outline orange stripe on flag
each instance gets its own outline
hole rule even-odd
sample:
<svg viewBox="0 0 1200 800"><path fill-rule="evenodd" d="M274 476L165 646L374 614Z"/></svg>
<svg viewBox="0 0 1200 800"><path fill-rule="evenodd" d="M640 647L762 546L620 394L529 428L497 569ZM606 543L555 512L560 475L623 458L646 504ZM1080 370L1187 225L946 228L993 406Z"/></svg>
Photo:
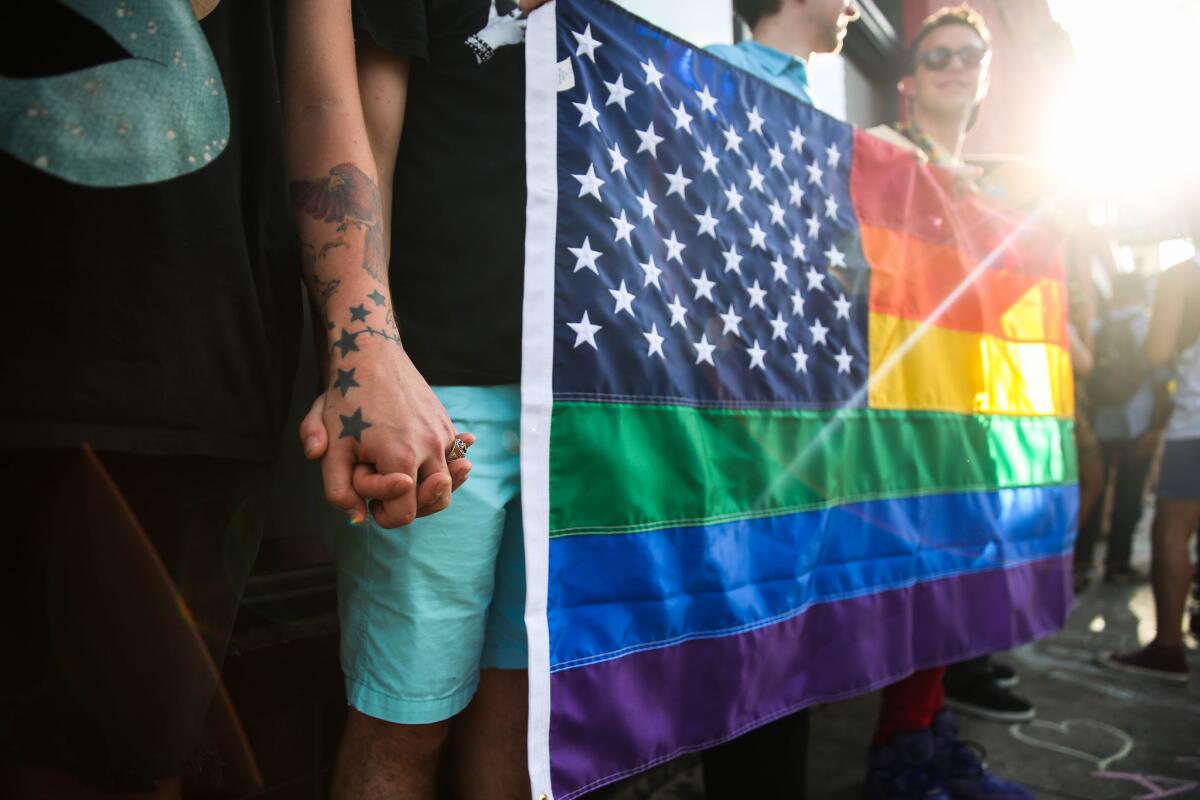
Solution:
<svg viewBox="0 0 1200 800"><path fill-rule="evenodd" d="M959 331L930 326L918 337L919 322L890 315L871 312L869 321L870 377L868 407L881 409L941 411L968 414L1000 414L1067 417L1073 414L1073 377L1068 351L1057 344L1012 341L983 333Z"/></svg>
<svg viewBox="0 0 1200 800"><path fill-rule="evenodd" d="M1009 269L999 263L981 274L933 323L940 327L985 334L1018 342L1047 342L1067 347L1066 324L1066 302L1060 280ZM864 225L861 230L863 252L872 267L870 305L872 311L918 321L928 320L935 311L976 268L977 263L957 248L925 242L901 231Z"/></svg>

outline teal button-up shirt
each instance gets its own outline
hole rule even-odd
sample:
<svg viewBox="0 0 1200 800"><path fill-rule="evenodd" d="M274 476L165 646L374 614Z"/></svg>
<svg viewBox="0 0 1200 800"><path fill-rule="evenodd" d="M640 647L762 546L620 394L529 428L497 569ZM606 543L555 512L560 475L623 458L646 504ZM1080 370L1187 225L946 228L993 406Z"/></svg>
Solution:
<svg viewBox="0 0 1200 800"><path fill-rule="evenodd" d="M776 49L751 41L744 41L736 45L724 44L711 45L707 48L709 52L749 72L782 90L808 103L816 105L810 93L806 66L804 61Z"/></svg>

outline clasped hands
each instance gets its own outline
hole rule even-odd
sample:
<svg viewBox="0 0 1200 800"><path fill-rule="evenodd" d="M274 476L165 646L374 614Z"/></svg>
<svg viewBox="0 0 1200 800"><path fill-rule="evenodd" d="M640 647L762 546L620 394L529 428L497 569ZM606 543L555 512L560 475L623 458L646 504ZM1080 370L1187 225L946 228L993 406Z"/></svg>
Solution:
<svg viewBox="0 0 1200 800"><path fill-rule="evenodd" d="M305 456L310 460L320 459L326 501L349 514L352 522L363 522L369 512L382 528L397 528L411 523L414 519L446 509L451 501L451 494L465 482L472 467L469 457L446 461L456 437L470 447L476 440L472 434L456 430L439 400L402 351L394 351L372 362L368 375L358 374L361 386L344 395L335 385L319 395L302 421L299 430ZM345 420L356 413L362 422L353 433L346 430Z"/></svg>

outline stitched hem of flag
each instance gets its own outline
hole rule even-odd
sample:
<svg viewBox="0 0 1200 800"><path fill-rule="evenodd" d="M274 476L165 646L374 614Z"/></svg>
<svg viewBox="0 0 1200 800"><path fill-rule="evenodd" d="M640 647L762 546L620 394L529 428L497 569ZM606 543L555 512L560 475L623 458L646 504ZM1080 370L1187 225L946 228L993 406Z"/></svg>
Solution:
<svg viewBox="0 0 1200 800"><path fill-rule="evenodd" d="M950 490L935 487L925 490L870 493L842 496L834 501L809 503L736 513L692 518L681 518L617 526L584 526L572 528L550 528L550 537L555 538L572 536L638 533L680 527L692 527L715 523L721 523L783 515L875 500L957 494L997 490L996 485L980 484L954 488ZM1077 480L1051 483L1017 484L1001 487L1007 489L1063 487L1077 485Z"/></svg>
<svg viewBox="0 0 1200 800"><path fill-rule="evenodd" d="M558 203L557 170L557 17L556 4L553 0L530 14L526 32L526 164L527 198L523 318L527 329L522 341L521 438L522 513L527 582L525 615L528 643L528 689L527 764L533 796L553 797L550 748L551 699L550 692L550 649L547 604L549 581L549 462L552 408L554 269Z"/></svg>

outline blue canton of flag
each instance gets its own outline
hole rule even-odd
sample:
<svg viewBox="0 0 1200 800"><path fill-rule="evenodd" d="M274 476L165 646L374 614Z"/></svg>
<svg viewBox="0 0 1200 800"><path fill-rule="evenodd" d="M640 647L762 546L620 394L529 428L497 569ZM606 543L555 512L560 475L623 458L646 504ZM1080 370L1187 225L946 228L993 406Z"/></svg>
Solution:
<svg viewBox="0 0 1200 800"><path fill-rule="evenodd" d="M655 31L658 48L635 52L595 20L576 19L574 6L561 3L558 48L563 83L558 94L558 217L557 224L554 393L558 399L601 398L711 406L818 408L861 402L867 374L868 272L861 253L849 187L853 129L734 67Z"/></svg>

